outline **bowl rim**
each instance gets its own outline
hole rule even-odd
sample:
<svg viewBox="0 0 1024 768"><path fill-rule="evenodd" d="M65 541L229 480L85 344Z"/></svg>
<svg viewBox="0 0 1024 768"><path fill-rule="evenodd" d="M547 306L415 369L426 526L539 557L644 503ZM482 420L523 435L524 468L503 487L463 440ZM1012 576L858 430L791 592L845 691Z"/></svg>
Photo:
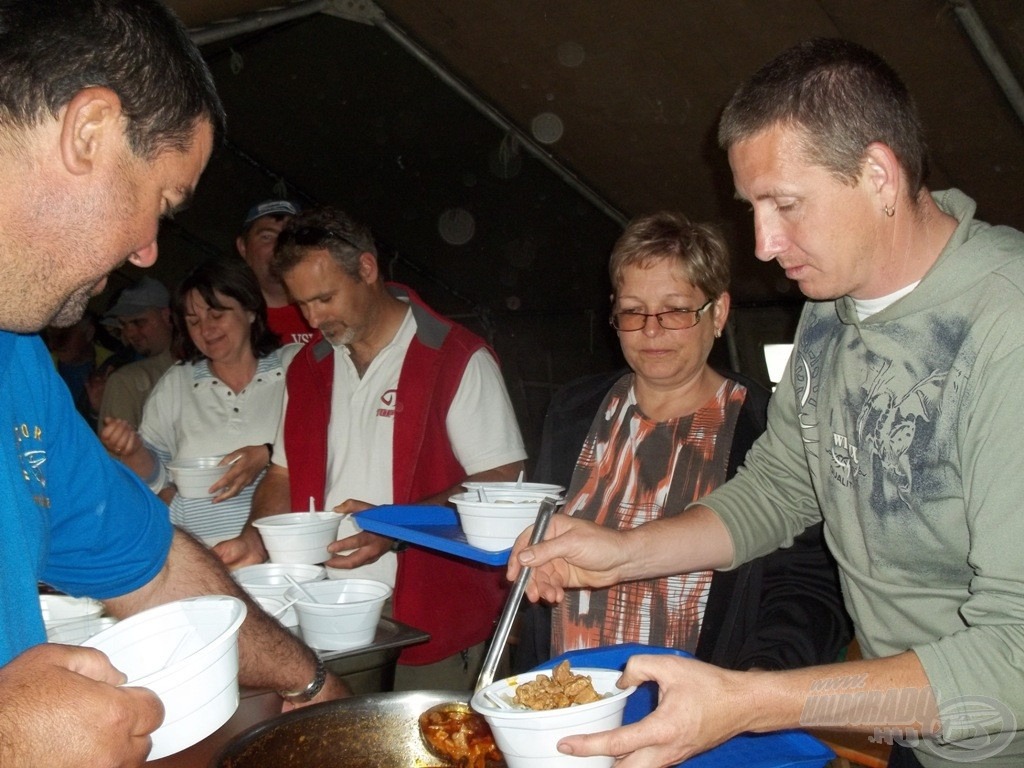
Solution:
<svg viewBox="0 0 1024 768"><path fill-rule="evenodd" d="M325 574L324 566L318 564L296 563L275 563L270 561L243 566L231 572L232 576L237 583L243 583L238 575L245 575L260 574L269 576L274 575L283 575L283 573L274 573L275 570L284 570L290 572L291 569L317 569L318 577L310 580L313 581L320 580ZM289 575L295 575L293 572ZM311 571L311 575L315 572Z"/></svg>
<svg viewBox="0 0 1024 768"><path fill-rule="evenodd" d="M561 493L565 491L565 487L558 484L529 481L525 481L520 485L517 486L517 481L466 481L459 484L468 490L473 490L483 486L485 489L493 487L499 490L504 490L508 489L537 491L550 489L551 492Z"/></svg>
<svg viewBox="0 0 1024 768"><path fill-rule="evenodd" d="M471 698L470 705L475 711L486 717L492 716L501 718L524 719L540 716L554 717L567 713L585 712L613 702L623 701L637 689L636 684L623 689L617 689L609 695L603 697L597 701L551 710L513 709L503 709L490 704L486 694L498 692L510 687L509 681L517 680L516 686L526 682L532 682L538 675L550 672L550 670L540 670L533 673L529 672L516 674L497 681L475 693ZM595 673L608 680L613 686L622 674L622 670L593 667L570 667L570 672L591 676L592 680ZM522 683L517 681L522 678Z"/></svg>
<svg viewBox="0 0 1024 768"><path fill-rule="evenodd" d="M227 454L197 457L177 458L173 459L167 463L167 469L174 471L208 471L213 469L226 470L229 465L220 465L219 462L222 461ZM217 464L210 466L182 466L180 462L211 461L216 460Z"/></svg>
<svg viewBox="0 0 1024 768"><path fill-rule="evenodd" d="M318 591L326 591L344 588L338 585L371 585L382 588L384 591L378 594L356 600L347 601L343 603L332 603L312 602L304 598L299 590L293 586L289 586L285 593L285 600L290 600L289 593L298 592L298 598L293 605L300 606L332 607L341 605L350 606L355 606L377 602L385 602L393 593L393 588L384 582L372 579L359 578L351 579L327 579L303 584L304 587Z"/></svg>
<svg viewBox="0 0 1024 768"><path fill-rule="evenodd" d="M212 604L216 602L226 602L232 606L233 614L225 627L211 640L198 650L173 663L128 681L128 685L135 687L149 687L178 672L182 666L192 661L197 654L208 654L225 644L233 636L237 636L238 631L247 614L247 606L243 600L231 595L203 595L174 601L150 608L121 620L84 641L81 645L93 647L107 639L120 635L148 622L182 604ZM219 660L223 654L219 654L214 661Z"/></svg>
<svg viewBox="0 0 1024 768"><path fill-rule="evenodd" d="M506 497L512 495L523 496L522 503L542 502L547 497L551 495L550 493L522 490L510 489L494 491L502 497ZM469 503L495 505L496 501L482 501L477 493L471 490L457 493L450 496L448 500L453 503Z"/></svg>
<svg viewBox="0 0 1024 768"><path fill-rule="evenodd" d="M339 524L341 520L341 514L329 510L324 511L298 511L281 513L260 518L253 521L253 526L259 528L266 528L271 530L311 528L322 526L326 523L335 523L326 515L333 515ZM317 516L313 519L295 519L295 516L308 516L310 515Z"/></svg>

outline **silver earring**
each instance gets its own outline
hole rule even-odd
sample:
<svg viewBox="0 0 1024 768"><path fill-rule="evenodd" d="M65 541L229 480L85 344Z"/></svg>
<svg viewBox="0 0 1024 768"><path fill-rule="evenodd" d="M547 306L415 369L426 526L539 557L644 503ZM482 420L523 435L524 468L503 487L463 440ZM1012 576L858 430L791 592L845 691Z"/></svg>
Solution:
<svg viewBox="0 0 1024 768"><path fill-rule="evenodd" d="M893 217L895 213L895 205L890 206L886 205L882 207L887 217Z"/></svg>

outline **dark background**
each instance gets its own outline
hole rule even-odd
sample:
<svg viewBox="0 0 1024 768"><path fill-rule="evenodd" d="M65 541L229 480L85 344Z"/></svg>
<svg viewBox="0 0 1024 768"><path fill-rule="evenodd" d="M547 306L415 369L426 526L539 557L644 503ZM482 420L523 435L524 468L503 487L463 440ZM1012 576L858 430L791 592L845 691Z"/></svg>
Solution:
<svg viewBox="0 0 1024 768"><path fill-rule="evenodd" d="M973 8L1014 85L1024 70L1024 1L976 0L973 4L938 0L533 0L404 0L274 3L258 0L171 0L208 57L229 116L228 142L215 153L190 209L163 226L156 275L171 287L197 259L230 250L246 208L263 198L283 196L343 206L375 230L386 274L413 286L436 308L484 335L498 351L531 454L535 454L542 415L552 391L573 377L619 365L617 345L608 325L607 252L629 216L670 208L722 225L734 250L733 317L714 360L766 381L760 344L789 339L802 298L776 267L753 259L750 214L733 200L729 166L713 140L718 112L738 83L772 55L801 39L822 35L847 37L877 50L899 70L918 100L931 143L932 188L959 186L978 200L980 217L1024 229L1024 128L1017 110L965 31L956 7ZM140 272L128 266L115 275L98 304Z"/></svg>

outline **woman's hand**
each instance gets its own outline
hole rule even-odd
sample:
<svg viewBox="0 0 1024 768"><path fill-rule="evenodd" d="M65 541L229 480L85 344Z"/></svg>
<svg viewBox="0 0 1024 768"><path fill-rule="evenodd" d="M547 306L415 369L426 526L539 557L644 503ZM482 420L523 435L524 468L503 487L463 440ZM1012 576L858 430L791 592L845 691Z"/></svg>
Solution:
<svg viewBox="0 0 1024 768"><path fill-rule="evenodd" d="M230 465L224 476L210 487L209 491L214 494L213 503L220 502L236 497L242 490L253 482L267 466L270 460L269 450L265 444L246 446L227 454L221 462L221 465Z"/></svg>
<svg viewBox="0 0 1024 768"><path fill-rule="evenodd" d="M144 448L143 441L133 425L123 419L107 417L99 433L99 437L103 445L108 451L124 461L132 457Z"/></svg>

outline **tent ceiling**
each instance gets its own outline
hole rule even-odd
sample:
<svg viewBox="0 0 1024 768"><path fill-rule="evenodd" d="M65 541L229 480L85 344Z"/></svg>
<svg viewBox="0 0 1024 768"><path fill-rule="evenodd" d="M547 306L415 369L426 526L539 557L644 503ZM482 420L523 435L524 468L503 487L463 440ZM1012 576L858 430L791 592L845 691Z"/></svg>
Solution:
<svg viewBox="0 0 1024 768"><path fill-rule="evenodd" d="M518 0L514 3L474 0L398 0L274 3L258 0L169 0L193 29L260 12L327 6L332 10L203 45L229 113L229 143L212 160L194 205L161 235L162 260L165 277L172 282L190 261L205 251L230 249L240 214L255 200L278 193L342 205L370 224L385 243L391 275L418 285L441 310L511 327L524 347L580 343L591 349L600 343L608 291L603 265L623 217L668 207L723 225L736 252L733 297L750 306L801 298L774 265L762 265L752 257L749 214L733 200L728 165L713 139L717 114L737 83L783 47L814 35L843 36L880 52L900 71L918 100L932 149L931 187L959 186L977 199L983 218L1024 228L1024 126L958 21L953 3L942 0L603 0ZM607 206L593 206L435 75L388 32L401 29L447 71L583 183ZM976 0L973 4L1017 81L1024 80L1024 3ZM543 340L525 325L551 325L551 313L575 317L570 327L556 323L562 338ZM383 10L385 26L345 20Z"/></svg>
<svg viewBox="0 0 1024 768"><path fill-rule="evenodd" d="M661 208L678 208L696 217L725 223L740 251L738 268L751 275L736 282L742 295L769 296L778 292L778 272L749 267L749 223L731 200L731 185L725 160L712 140L717 113L736 84L770 56L792 42L815 35L839 35L862 42L883 54L900 71L919 100L932 148L932 187L959 185L977 198L984 217L1024 228L1024 208L1017 200L1024 183L1024 130L1003 92L957 22L952 3L939 0L802 0L687 2L609 0L598 5L589 0L519 0L513 4L471 0L378 0L377 6L449 70L527 133L558 140L542 146L624 216ZM254 133L246 149L261 156L263 143L307 142L328 126L312 123L337 119L334 141L345 141L341 108L333 119L324 98L343 100L364 82L343 82L332 95L320 93L316 113L297 100L314 84L297 84L294 94L276 93L294 119L294 134ZM975 0L974 5L1014 74L1024 73L1024 4L992 0ZM288 5L260 0L172 0L171 4L191 28ZM297 80L330 76L308 70L283 40L275 46L275 31L265 32L258 51ZM333 23L330 45L344 48L353 26L319 15L308 28ZM327 4L344 11L373 5L351 0ZM405 96L381 90L379 100ZM277 171L294 176L286 165Z"/></svg>

